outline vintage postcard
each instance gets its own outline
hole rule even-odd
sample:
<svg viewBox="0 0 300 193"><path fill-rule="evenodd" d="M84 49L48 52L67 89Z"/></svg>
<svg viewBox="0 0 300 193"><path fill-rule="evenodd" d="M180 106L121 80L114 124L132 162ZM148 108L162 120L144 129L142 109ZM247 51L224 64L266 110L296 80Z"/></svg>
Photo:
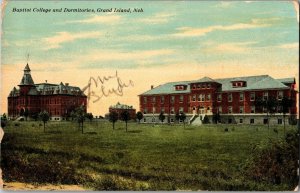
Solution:
<svg viewBox="0 0 300 193"><path fill-rule="evenodd" d="M299 1L74 1L24 1L8 0L2 2L1 13L1 162L2 190L45 190L100 191L104 190L175 191L289 191L298 190L299 174L298 88L299 80Z"/></svg>

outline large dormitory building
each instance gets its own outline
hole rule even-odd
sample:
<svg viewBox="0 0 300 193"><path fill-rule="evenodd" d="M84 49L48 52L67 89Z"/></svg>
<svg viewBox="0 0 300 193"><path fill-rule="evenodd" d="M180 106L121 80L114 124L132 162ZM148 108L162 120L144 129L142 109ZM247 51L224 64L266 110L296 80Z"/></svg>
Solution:
<svg viewBox="0 0 300 193"><path fill-rule="evenodd" d="M282 114L279 110L267 119L267 114L265 109L257 107L256 100L260 99L267 100L272 97L279 101L286 97L295 101L287 114L288 118L296 119L297 110L296 105L296 98L297 92L295 89L295 78L275 79L266 74L259 76L237 77L233 78L215 79L207 77L202 78L198 80L192 81L171 82L155 87L151 86L151 89L139 95L140 109L144 114L144 122L160 122L158 116L162 111L167 117L164 122L176 122L175 117L176 113L183 112L187 115L186 122L197 124L202 124L205 115L212 124L214 114L219 114L221 124L222 123L265 124L269 122L273 124L283 124Z"/></svg>

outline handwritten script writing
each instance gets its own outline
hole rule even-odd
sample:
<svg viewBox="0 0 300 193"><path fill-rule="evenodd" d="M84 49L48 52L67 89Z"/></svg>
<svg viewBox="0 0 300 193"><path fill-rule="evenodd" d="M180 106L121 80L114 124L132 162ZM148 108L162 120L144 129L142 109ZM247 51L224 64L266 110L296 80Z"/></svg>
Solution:
<svg viewBox="0 0 300 193"><path fill-rule="evenodd" d="M133 81L129 80L127 83L123 83L121 79L118 75L118 72L116 71L115 75L111 76L104 76L102 77L98 76L97 78L91 77L90 78L87 85L81 90L84 91L82 92L87 91L87 95L88 105L91 100L91 98L93 98L92 102L94 103L98 102L101 98L110 96L111 95L123 96L123 89L127 87L133 87L134 85ZM114 83L113 84L113 85L110 84ZM95 90L93 88L94 86Z"/></svg>

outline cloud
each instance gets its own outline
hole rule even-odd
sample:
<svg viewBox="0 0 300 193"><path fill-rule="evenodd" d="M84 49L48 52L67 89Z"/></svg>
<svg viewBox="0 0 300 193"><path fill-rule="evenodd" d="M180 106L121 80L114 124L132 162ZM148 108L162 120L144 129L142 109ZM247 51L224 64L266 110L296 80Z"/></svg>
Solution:
<svg viewBox="0 0 300 193"><path fill-rule="evenodd" d="M120 21L121 20L121 16L119 15L115 15L109 14L105 16L99 15L94 16L86 19L70 21L64 22L67 23L83 23L87 24L94 23L103 23L112 24Z"/></svg>
<svg viewBox="0 0 300 193"><path fill-rule="evenodd" d="M241 42L239 43L231 43L215 44L211 45L203 50L204 52L211 53L232 53L236 54L239 53L241 54L246 52L250 50L251 48L248 47L249 45L257 43L255 42Z"/></svg>
<svg viewBox="0 0 300 193"><path fill-rule="evenodd" d="M247 29L256 28L269 26L269 24L267 24L259 20L254 20L254 19L250 22L252 23L239 23L231 25L224 26L222 25L217 25L211 26L204 28L199 28L185 27L177 28L178 33L173 34L174 36L181 37L186 37L203 36L211 32L216 31L229 31Z"/></svg>
<svg viewBox="0 0 300 193"><path fill-rule="evenodd" d="M153 16L146 18L142 18L137 21L144 23L159 24L166 23L170 21L173 17L174 15L175 17L175 14L167 13L158 13Z"/></svg>
<svg viewBox="0 0 300 193"><path fill-rule="evenodd" d="M278 46L279 48L288 49L299 49L299 43L289 43L287 44L282 44Z"/></svg>
<svg viewBox="0 0 300 193"><path fill-rule="evenodd" d="M216 5L216 7L221 8L227 8L231 6L233 2L223 1L220 2L220 3Z"/></svg>
<svg viewBox="0 0 300 193"><path fill-rule="evenodd" d="M135 51L129 51L111 50L107 50L101 49L103 50L98 50L84 56L79 60L83 61L81 60L90 61L125 61L131 60L135 62L135 61L149 59L156 57L174 54L174 50L166 49L151 50Z"/></svg>
<svg viewBox="0 0 300 193"><path fill-rule="evenodd" d="M51 49L53 49L61 47L61 44L74 41L78 39L87 39L96 38L103 34L99 32L85 32L77 33L61 32L57 32L55 36L44 38L43 41L49 46L45 48L46 50Z"/></svg>

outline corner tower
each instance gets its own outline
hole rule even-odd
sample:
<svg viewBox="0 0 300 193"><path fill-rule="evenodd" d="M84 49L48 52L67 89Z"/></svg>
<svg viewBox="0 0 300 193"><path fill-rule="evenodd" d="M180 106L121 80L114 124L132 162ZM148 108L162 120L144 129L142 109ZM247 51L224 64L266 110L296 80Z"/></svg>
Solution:
<svg viewBox="0 0 300 193"><path fill-rule="evenodd" d="M27 95L28 91L29 93L30 88L34 86L34 82L31 76L31 71L29 67L28 63L27 63L24 69L24 73L21 81L19 85L18 85L20 88L20 95Z"/></svg>

